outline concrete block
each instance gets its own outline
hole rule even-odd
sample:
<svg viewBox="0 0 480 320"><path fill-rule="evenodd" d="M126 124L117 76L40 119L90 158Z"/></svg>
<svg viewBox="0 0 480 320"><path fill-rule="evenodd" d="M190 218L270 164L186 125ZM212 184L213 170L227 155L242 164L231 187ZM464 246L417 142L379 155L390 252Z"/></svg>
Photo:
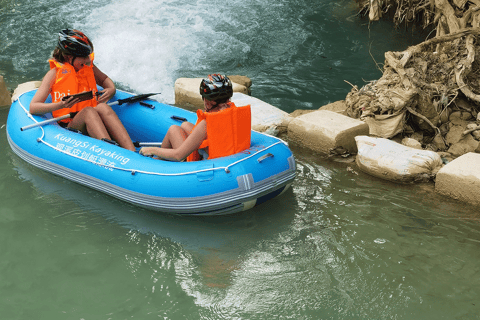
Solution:
<svg viewBox="0 0 480 320"><path fill-rule="evenodd" d="M480 205L480 154L476 153L467 153L446 164L436 175L435 186L435 191L440 194L465 202L475 205Z"/></svg>
<svg viewBox="0 0 480 320"><path fill-rule="evenodd" d="M199 108L203 108L203 101L199 92L200 83L203 78L178 78L175 82L175 105L181 107L185 107L192 110L195 110ZM236 83L231 78L233 87L233 91L242 93L249 94L249 88L244 85ZM248 77L233 76L233 79L237 79L238 81L242 81L242 83L247 84L251 83L244 79Z"/></svg>
<svg viewBox="0 0 480 320"><path fill-rule="evenodd" d="M327 110L331 111L347 116L347 106L345 101L344 100L340 100L326 105L318 109L321 110Z"/></svg>
<svg viewBox="0 0 480 320"><path fill-rule="evenodd" d="M251 87L252 83L251 79L249 77L240 75L227 75L232 82L235 83L245 86L248 90ZM250 92L247 93L250 94Z"/></svg>
<svg viewBox="0 0 480 320"><path fill-rule="evenodd" d="M318 109L319 110L326 110L331 111L347 116L347 112L346 111L347 107L345 102L344 100L340 100L323 106ZM294 118L302 115L310 113L315 111L317 110L307 109L297 109L290 113L290 116Z"/></svg>
<svg viewBox="0 0 480 320"><path fill-rule="evenodd" d="M325 154L329 154L331 150L339 148L345 149L351 153L357 152L355 136L364 135L368 135L369 131L368 125L362 121L331 111L325 110L319 110L299 116L292 120L288 126L288 139L293 142L300 145Z"/></svg>
<svg viewBox="0 0 480 320"><path fill-rule="evenodd" d="M18 85L16 89L14 91L11 100L12 102L18 99L18 98L22 93L30 91L40 87L41 83L41 81L29 81L31 82L26 82Z"/></svg>
<svg viewBox="0 0 480 320"><path fill-rule="evenodd" d="M11 102L10 92L8 90L5 82L3 76L0 75L0 106L10 106Z"/></svg>
<svg viewBox="0 0 480 320"><path fill-rule="evenodd" d="M257 98L239 92L235 92L230 100L238 106L251 105L252 125L252 129L261 132L265 132L274 136L284 133L286 133L289 123L293 118L286 112Z"/></svg>

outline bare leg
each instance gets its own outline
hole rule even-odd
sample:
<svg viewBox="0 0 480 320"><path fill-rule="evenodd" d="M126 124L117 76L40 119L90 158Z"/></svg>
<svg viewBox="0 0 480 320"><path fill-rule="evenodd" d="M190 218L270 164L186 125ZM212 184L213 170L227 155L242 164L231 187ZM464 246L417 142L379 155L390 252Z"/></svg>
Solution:
<svg viewBox="0 0 480 320"><path fill-rule="evenodd" d="M132 151L136 150L134 146L128 133L115 112L113 111L111 107L104 103L99 103L95 108L102 120L106 129L113 139L118 143L124 148Z"/></svg>
<svg viewBox="0 0 480 320"><path fill-rule="evenodd" d="M193 129L195 125L194 124L187 121L185 121L181 124L181 128L185 130L188 134L188 136Z"/></svg>
<svg viewBox="0 0 480 320"><path fill-rule="evenodd" d="M92 107L88 107L81 110L68 125L69 128L77 129L90 136L97 139L111 139L107 131L101 118L97 112Z"/></svg>
<svg viewBox="0 0 480 320"><path fill-rule="evenodd" d="M186 140L188 136L190 131L188 131L188 132L181 127L182 126L172 125L168 130L162 142L162 148L172 149L176 149L177 148Z"/></svg>

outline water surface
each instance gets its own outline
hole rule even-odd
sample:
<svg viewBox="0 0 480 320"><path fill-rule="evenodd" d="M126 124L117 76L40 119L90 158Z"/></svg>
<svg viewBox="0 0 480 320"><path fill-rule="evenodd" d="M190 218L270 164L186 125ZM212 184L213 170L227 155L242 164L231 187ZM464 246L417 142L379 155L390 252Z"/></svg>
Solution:
<svg viewBox="0 0 480 320"><path fill-rule="evenodd" d="M480 228L478 208L443 197L435 193L432 184L399 185L371 177L359 171L354 164L334 162L308 150L291 147L297 159L298 176L289 193L246 212L225 217L201 218L166 215L143 210L30 166L13 154L7 143L5 128L8 110L3 107L0 112L0 241L2 256L0 260L0 309L4 319L386 319L479 319ZM380 77L384 51L399 51L429 36L426 32L396 29L387 21L372 24L356 15L356 3L348 0L286 1L271 0L221 1L142 0L98 1L0 0L0 71L11 90L22 82L41 79L48 69L47 60L55 43L55 34L60 28L71 27L85 31L94 41L97 65L113 79L119 88L133 92L163 92L156 98L167 103L174 103L174 81L180 77L201 77L213 72L246 75L253 80L252 95L288 112L298 109L316 109L327 103L344 99L352 84L360 86Z"/></svg>

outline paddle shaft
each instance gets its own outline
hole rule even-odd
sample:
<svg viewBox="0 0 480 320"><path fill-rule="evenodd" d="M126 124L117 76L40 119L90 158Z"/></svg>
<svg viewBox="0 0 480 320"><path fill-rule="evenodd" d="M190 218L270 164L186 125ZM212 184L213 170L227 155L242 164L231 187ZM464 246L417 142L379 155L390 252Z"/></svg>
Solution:
<svg viewBox="0 0 480 320"><path fill-rule="evenodd" d="M150 96L155 95L160 93L150 93L148 94L142 94L134 96L124 99L119 99L116 101L110 103L106 103L110 106L117 105L121 105L125 103L129 103L145 99ZM51 122L55 122L72 117L75 113L69 113L69 114L35 123L20 128L21 131L51 123Z"/></svg>
<svg viewBox="0 0 480 320"><path fill-rule="evenodd" d="M70 118L72 115L72 113L71 113L58 117L46 120L22 127L19 129L22 131L32 128L44 125L52 122L56 122L65 119Z"/></svg>
<svg viewBox="0 0 480 320"><path fill-rule="evenodd" d="M162 142L135 142L133 143L135 147L139 147L152 146L161 146L162 144Z"/></svg>

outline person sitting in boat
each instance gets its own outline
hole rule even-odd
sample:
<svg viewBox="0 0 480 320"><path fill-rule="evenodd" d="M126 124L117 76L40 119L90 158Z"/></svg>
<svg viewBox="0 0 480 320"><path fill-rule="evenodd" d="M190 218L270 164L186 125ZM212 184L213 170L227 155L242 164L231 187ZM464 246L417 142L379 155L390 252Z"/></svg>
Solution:
<svg viewBox="0 0 480 320"><path fill-rule="evenodd" d="M161 148L157 147L144 147L139 150L141 155L152 156L171 161L183 161L186 157L188 161L196 161L204 159L212 159L231 155L242 151L250 147L251 131L251 116L250 105L237 107L230 100L233 94L232 82L228 77L218 74L212 74L201 81L200 91L204 104L205 111L197 110L197 121L195 125L186 121L179 126L175 125L170 127L162 142Z"/></svg>
<svg viewBox="0 0 480 320"><path fill-rule="evenodd" d="M94 55L92 42L85 34L78 30L64 29L59 32L58 42L49 61L50 69L46 74L38 90L31 101L30 108L30 114L42 114L52 112L53 118L73 113L75 116L58 121L61 126L79 130L85 134L98 139L114 140L122 147L132 151L136 150L126 130L116 114L106 103L116 92L115 85L111 79L93 64ZM71 95L91 90L94 94L92 99L83 101ZM52 99L52 103L44 103L50 93ZM97 83L104 89L97 93Z"/></svg>

